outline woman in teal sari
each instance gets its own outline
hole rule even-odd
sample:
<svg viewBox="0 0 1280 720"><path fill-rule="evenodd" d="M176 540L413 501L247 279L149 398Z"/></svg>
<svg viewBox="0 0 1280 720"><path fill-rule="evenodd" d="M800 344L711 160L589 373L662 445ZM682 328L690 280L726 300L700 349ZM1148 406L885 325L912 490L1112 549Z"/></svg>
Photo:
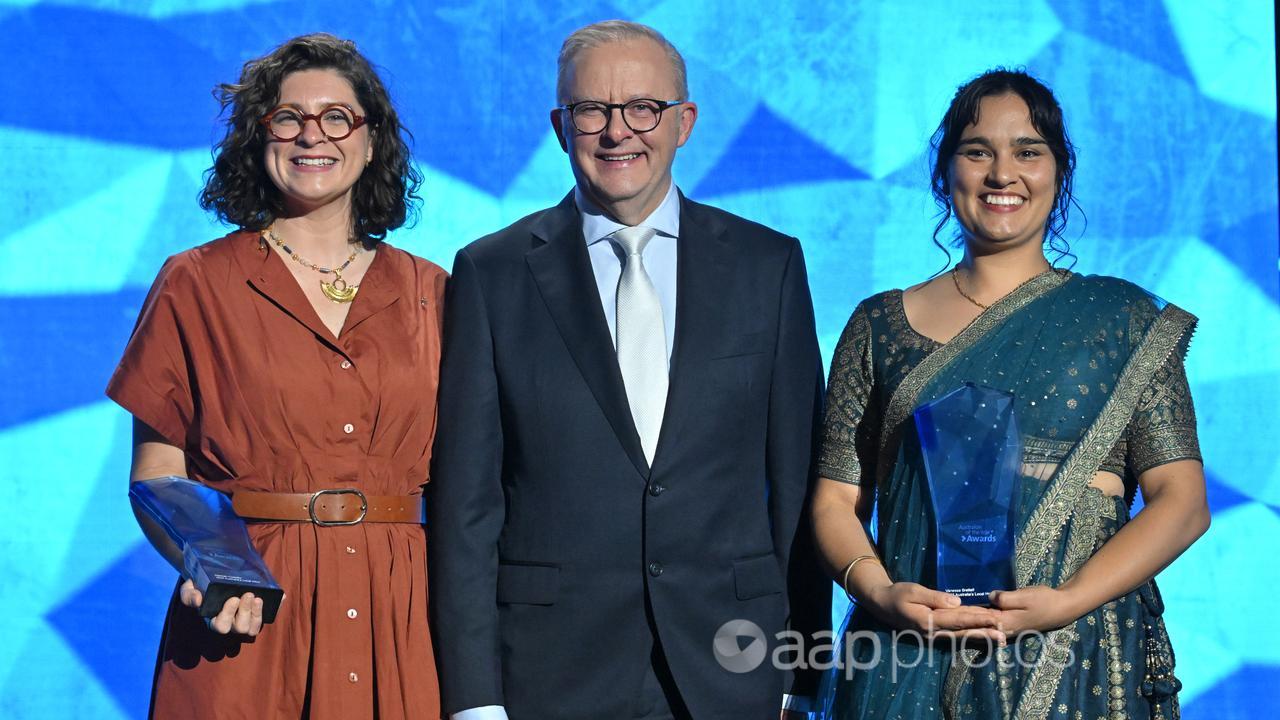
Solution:
<svg viewBox="0 0 1280 720"><path fill-rule="evenodd" d="M1066 218L1075 159L1057 101L1048 89L1025 73L995 70L960 88L934 138L933 192L944 212L938 230L956 217L965 256L953 270L904 291L892 290L864 300L854 311L833 357L813 516L823 562L855 602L822 704L829 718L1174 718L1179 714L1173 658L1153 577L1207 530L1209 522L1193 409L1182 362L1196 319L1123 280L1054 270L1045 257L1046 242L1055 249ZM929 488L912 411L969 383L1012 394L1022 454L1014 505L1013 587L991 594L988 606L962 605L959 597L931 589L936 581L936 541ZM1139 487L1146 506L1131 518L1128 510Z"/></svg>

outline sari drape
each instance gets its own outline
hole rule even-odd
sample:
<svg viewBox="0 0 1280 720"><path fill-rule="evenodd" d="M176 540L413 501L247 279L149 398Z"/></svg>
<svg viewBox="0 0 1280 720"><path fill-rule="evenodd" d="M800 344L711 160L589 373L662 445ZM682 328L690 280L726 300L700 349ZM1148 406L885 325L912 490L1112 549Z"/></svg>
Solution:
<svg viewBox="0 0 1280 720"><path fill-rule="evenodd" d="M859 305L833 360L826 431L818 468L823 477L874 487L876 498L876 545L891 579L933 585L936 547L925 475L911 417L913 409L970 382L1012 393L1024 450L1016 509L1015 579L1018 587L1062 584L1127 521L1137 476L1150 467L1181 458L1199 458L1194 416L1181 364L1196 318L1123 280L1051 271L1035 277L994 305L943 346L913 332L901 308L901 293L881 294ZM958 649L897 634L857 607L851 611L839 656L846 660L831 673L822 704L827 718L972 718L1177 717L1172 653L1160 616L1163 609L1153 581L1058 630L1020 640L1003 649ZM1122 476L1127 492L1111 497L1089 485L1100 468Z"/></svg>

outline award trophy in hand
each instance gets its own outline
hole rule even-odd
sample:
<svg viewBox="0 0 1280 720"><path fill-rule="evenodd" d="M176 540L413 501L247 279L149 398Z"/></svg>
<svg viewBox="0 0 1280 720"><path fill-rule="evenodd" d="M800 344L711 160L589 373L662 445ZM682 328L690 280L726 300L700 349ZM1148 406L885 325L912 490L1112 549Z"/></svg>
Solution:
<svg viewBox="0 0 1280 720"><path fill-rule="evenodd" d="M1022 448L1014 411L1014 395L997 390L968 383L942 397L919 407L913 412L927 475L937 539L937 589L959 596L964 604L986 604L990 591L1013 589L1014 511Z"/></svg>
<svg viewBox="0 0 1280 720"><path fill-rule="evenodd" d="M203 595L200 615L207 618L217 616L227 599L251 592L263 600L263 623L272 623L284 595L250 540L245 523L234 511L230 499L225 494L191 480L171 476L131 483L129 493L137 508L156 522L181 549L185 575Z"/></svg>

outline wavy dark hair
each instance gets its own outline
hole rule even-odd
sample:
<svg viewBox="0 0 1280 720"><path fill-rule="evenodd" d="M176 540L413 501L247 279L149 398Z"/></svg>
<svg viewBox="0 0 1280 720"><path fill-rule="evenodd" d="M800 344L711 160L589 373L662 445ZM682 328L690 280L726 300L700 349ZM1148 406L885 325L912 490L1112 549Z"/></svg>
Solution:
<svg viewBox="0 0 1280 720"><path fill-rule="evenodd" d="M226 134L214 149L213 165L205 174L205 185L200 196L200 207L215 214L221 221L248 230L260 230L270 225L283 211L283 198L265 171L263 155L268 132L257 122L277 105L283 78L294 72L316 69L334 70L350 83L373 131L373 157L353 188L352 209L356 236L371 244L383 240L388 232L412 220L420 199L417 192L423 177L412 164L409 143L413 137L402 124L388 93L370 62L359 53L354 42L325 33L316 33L292 38L266 55L246 62L238 82L221 84L213 91L226 115Z"/></svg>
<svg viewBox="0 0 1280 720"><path fill-rule="evenodd" d="M980 104L984 98L1009 94L1017 94L1029 107L1031 123L1045 140L1056 162L1056 186L1054 202L1045 226L1045 243L1057 256L1053 262L1069 257L1076 260L1063 233L1067 224L1069 210L1073 205L1083 216L1083 211L1074 199L1072 188L1076 159L1075 147L1068 136L1061 107L1051 90L1044 84L1020 68L1011 70L999 67L982 74L959 87L945 115L931 139L931 190L940 215L932 239L947 255L950 266L950 252L937 238L954 214L951 200L950 167L966 126L977 122ZM962 238L958 235L952 246L962 246Z"/></svg>

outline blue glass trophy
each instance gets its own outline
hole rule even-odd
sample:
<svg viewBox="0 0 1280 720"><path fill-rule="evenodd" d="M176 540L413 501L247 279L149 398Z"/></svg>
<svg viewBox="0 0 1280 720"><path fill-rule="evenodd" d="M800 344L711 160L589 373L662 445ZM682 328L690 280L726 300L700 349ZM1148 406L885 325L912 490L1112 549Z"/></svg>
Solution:
<svg viewBox="0 0 1280 720"><path fill-rule="evenodd" d="M1013 589L1014 507L1023 450L1014 412L1014 395L997 390L968 383L942 397L920 406L913 412L927 476L937 538L937 589L959 596L964 604L986 604L990 591Z"/></svg>
<svg viewBox="0 0 1280 720"><path fill-rule="evenodd" d="M250 540L245 523L234 511L229 496L186 478L170 477L130 483L129 494L137 509L156 522L181 550L185 575L203 595L200 613L203 617L215 617L228 599L249 592L263 599L263 623L272 623L284 594Z"/></svg>

